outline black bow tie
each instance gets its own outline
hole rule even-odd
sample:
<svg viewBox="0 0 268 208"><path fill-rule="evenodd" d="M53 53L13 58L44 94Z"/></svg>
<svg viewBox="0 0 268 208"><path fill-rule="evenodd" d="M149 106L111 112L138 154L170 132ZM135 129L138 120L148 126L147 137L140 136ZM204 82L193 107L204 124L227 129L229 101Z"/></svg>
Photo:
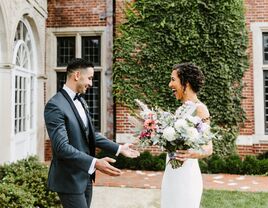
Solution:
<svg viewBox="0 0 268 208"><path fill-rule="evenodd" d="M80 102L81 100L81 98L82 94L76 93L75 97L73 98L74 102L77 98Z"/></svg>

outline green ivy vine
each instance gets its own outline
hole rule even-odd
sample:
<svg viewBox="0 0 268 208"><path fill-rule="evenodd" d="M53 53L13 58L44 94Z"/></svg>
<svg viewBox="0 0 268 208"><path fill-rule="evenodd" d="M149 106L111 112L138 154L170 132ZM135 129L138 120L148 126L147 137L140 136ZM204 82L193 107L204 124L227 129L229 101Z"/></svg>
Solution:
<svg viewBox="0 0 268 208"><path fill-rule="evenodd" d="M241 104L243 85L242 81L243 75L248 66L246 50L248 45L245 21L243 0L164 0L137 0L128 5L125 11L126 20L117 28L118 34L114 42L113 91L117 102L134 110L135 106L134 99L138 98L152 106L159 106L165 109L175 110L179 105L168 86L172 66L177 63L188 62L193 62L201 68L206 78L206 84L198 96L209 108L212 118L212 123L219 133L220 140L215 141L216 153L225 154L235 151L235 140L239 132L239 125L245 121L245 114Z"/></svg>

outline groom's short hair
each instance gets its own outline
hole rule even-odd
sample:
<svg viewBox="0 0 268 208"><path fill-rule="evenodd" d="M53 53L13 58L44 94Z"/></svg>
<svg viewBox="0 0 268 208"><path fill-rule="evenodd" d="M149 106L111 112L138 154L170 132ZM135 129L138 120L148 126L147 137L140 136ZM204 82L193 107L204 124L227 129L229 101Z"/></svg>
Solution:
<svg viewBox="0 0 268 208"><path fill-rule="evenodd" d="M90 62L82 58L76 58L72 60L68 63L66 72L68 76L74 72L74 71L81 70L91 67L92 68L94 68L94 65Z"/></svg>

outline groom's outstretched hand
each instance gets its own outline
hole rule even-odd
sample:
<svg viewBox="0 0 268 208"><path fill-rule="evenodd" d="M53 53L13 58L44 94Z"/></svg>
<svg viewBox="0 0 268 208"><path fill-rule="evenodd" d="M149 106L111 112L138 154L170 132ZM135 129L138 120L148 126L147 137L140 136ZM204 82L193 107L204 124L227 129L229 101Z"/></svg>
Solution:
<svg viewBox="0 0 268 208"><path fill-rule="evenodd" d="M123 145L121 145L120 153L126 157L133 158L135 158L141 155L140 154L138 151L131 148L133 145L134 144L126 143Z"/></svg>
<svg viewBox="0 0 268 208"><path fill-rule="evenodd" d="M95 168L105 174L112 176L120 176L121 174L121 170L116 168L108 163L113 163L117 160L108 157L104 157L106 158L97 159L95 166Z"/></svg>

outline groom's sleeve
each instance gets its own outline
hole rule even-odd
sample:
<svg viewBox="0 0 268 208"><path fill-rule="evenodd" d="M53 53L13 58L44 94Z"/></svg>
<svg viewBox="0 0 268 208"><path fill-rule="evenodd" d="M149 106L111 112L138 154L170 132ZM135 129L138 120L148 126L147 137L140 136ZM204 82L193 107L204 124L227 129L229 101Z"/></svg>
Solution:
<svg viewBox="0 0 268 208"><path fill-rule="evenodd" d="M89 170L92 162L93 162L94 157L91 156L85 153L80 151L71 145L69 143L68 136L65 124L64 115L62 111L53 103L49 102L46 106L45 109L44 114L47 131L48 132L54 154L54 156L58 158L59 159L64 159L70 166L79 168L80 169L88 173Z"/></svg>
<svg viewBox="0 0 268 208"><path fill-rule="evenodd" d="M98 147L104 150L114 154L119 154L120 152L120 145L110 140L98 133L95 134L96 140L96 147Z"/></svg>

